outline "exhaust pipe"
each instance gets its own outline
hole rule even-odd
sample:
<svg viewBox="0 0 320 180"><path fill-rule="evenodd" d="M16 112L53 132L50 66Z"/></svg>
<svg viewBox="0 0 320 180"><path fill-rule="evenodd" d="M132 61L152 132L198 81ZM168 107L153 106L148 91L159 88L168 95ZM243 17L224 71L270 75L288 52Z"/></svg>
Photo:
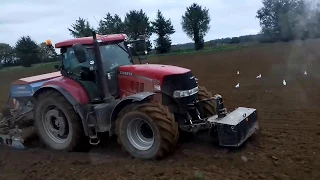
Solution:
<svg viewBox="0 0 320 180"><path fill-rule="evenodd" d="M111 96L108 90L107 80L105 75L104 72L102 59L99 46L99 43L96 36L96 32L94 31L92 31L93 37L93 43L94 47L95 55L97 62L97 70L98 82L99 86L102 91L101 95L102 95L103 100L108 103L110 103L114 101L115 100L113 96Z"/></svg>

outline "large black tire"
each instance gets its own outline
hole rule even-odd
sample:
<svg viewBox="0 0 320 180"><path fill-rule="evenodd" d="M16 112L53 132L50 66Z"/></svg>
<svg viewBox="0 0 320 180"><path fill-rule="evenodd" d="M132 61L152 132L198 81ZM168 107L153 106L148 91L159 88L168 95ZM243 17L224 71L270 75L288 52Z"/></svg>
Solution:
<svg viewBox="0 0 320 180"><path fill-rule="evenodd" d="M216 110L216 105L215 101L204 101L199 103L200 109L200 113L202 118L209 117L215 115L217 113ZM199 89L198 94L198 99L200 100L207 99L213 97L211 93L204 87L202 86L198 86Z"/></svg>
<svg viewBox="0 0 320 180"><path fill-rule="evenodd" d="M213 101L204 101L199 103L200 109L200 114L201 118L205 118L210 117L217 114L216 109L216 102L212 100ZM198 95L198 99L200 100L207 99L213 97L211 92L209 92L206 88L202 86L198 86L199 90ZM216 143L219 141L218 136L217 127L212 127L209 131L209 133L211 137L212 142Z"/></svg>
<svg viewBox="0 0 320 180"><path fill-rule="evenodd" d="M58 92L53 90L50 90L40 94L37 99L35 105L34 113L35 121L35 127L38 135L40 139L45 145L51 149L61 151L88 151L90 147L88 137L86 137L83 130L81 118L79 116L74 110L71 104L67 101L65 97ZM46 125L44 115L45 111L50 107L55 107L54 109L59 112L59 117L63 117L63 122L65 122L65 128L68 134L64 141L58 142L52 138L52 133L48 133L48 125Z"/></svg>
<svg viewBox="0 0 320 180"><path fill-rule="evenodd" d="M170 113L167 107L162 105L157 102L148 102L140 104L133 104L129 105L122 110L119 114L116 120L116 133L118 142L123 148L126 151L132 156L139 159L161 159L170 154L174 152L176 145L178 141L179 137L178 125L172 113ZM137 118L141 119L145 122L148 123L152 130L154 139L152 146L147 149L143 150L136 148L130 140L129 134L127 130L129 126L130 122L134 121Z"/></svg>

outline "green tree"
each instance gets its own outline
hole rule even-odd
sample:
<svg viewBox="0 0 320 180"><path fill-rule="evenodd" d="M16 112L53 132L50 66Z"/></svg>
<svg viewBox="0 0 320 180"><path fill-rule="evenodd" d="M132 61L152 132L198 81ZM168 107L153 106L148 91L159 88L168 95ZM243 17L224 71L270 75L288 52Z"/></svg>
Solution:
<svg viewBox="0 0 320 180"><path fill-rule="evenodd" d="M75 23L71 25L71 28L68 28L69 31L71 35L75 38L85 37L92 36L92 30L94 30L94 29L87 20L84 19L79 17L79 18Z"/></svg>
<svg viewBox="0 0 320 180"><path fill-rule="evenodd" d="M139 35L145 35L145 37L147 41L147 47L149 52L151 49L151 43L149 39L152 34L152 29L151 24L149 20L149 18L145 12L144 13L142 9L140 11L134 10L133 10L126 14L124 21L125 31L129 38L134 39L138 39L139 37ZM139 49L136 50L140 51Z"/></svg>
<svg viewBox="0 0 320 180"><path fill-rule="evenodd" d="M158 37L155 41L155 48L157 52L161 54L169 52L171 48L171 40L169 36L170 35L174 33L175 33L175 31L172 24L170 19L165 19L160 10L158 10L157 14L157 18L152 22L152 26L153 32L157 34L158 36Z"/></svg>
<svg viewBox="0 0 320 180"><path fill-rule="evenodd" d="M14 48L12 47L8 44L4 43L0 43L0 63L8 66L9 64L9 66L14 64L15 62L14 52Z"/></svg>
<svg viewBox="0 0 320 180"><path fill-rule="evenodd" d="M314 37L319 38L320 38L320 3L318 3L314 11L314 13L312 19L314 23L315 21L315 26L313 34L314 34Z"/></svg>
<svg viewBox="0 0 320 180"><path fill-rule="evenodd" d="M240 38L238 37L232 37L229 43L231 44L235 44L240 43Z"/></svg>
<svg viewBox="0 0 320 180"><path fill-rule="evenodd" d="M307 28L307 24L309 20L309 13L308 5L305 0L262 0L263 7L258 10L256 17L260 20L261 30L263 34L273 41L276 40L288 41L297 38L303 38L308 30Z"/></svg>
<svg viewBox="0 0 320 180"><path fill-rule="evenodd" d="M15 47L15 51L19 62L22 66L26 67L30 67L32 64L41 62L41 58L39 56L40 53L39 48L37 44L34 40L32 40L30 36L22 36L17 42Z"/></svg>
<svg viewBox="0 0 320 180"><path fill-rule="evenodd" d="M41 58L41 62L49 62L58 61L58 56L54 48L52 47L54 46L47 47L45 42L43 42L39 44L39 57Z"/></svg>
<svg viewBox="0 0 320 180"><path fill-rule="evenodd" d="M209 25L211 18L210 20L209 10L195 3L192 4L192 5L186 8L186 12L185 13L182 17L182 23L181 21L183 31L194 41L195 45L195 50L198 50L203 49L204 45L204 37L209 30L210 29L210 25Z"/></svg>
<svg viewBox="0 0 320 180"><path fill-rule="evenodd" d="M98 33L103 34L115 34L124 33L124 24L119 15L115 14L113 17L110 13L108 13L105 15L107 16L102 19L104 20L100 20L99 24Z"/></svg>
<svg viewBox="0 0 320 180"><path fill-rule="evenodd" d="M308 36L311 38L319 38L320 36L320 3L318 3L318 4L314 6L314 8L309 11L311 12L309 21L307 25L308 25Z"/></svg>

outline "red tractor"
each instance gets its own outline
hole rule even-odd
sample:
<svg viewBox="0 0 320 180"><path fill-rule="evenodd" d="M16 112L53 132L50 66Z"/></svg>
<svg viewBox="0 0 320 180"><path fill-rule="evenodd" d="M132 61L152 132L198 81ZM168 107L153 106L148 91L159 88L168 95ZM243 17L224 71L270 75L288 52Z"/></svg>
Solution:
<svg viewBox="0 0 320 180"><path fill-rule="evenodd" d="M116 135L119 144L134 157L144 159L161 158L174 151L181 132L195 133L201 130L209 130L212 137L217 137L221 146L239 146L257 130L258 126L256 109L240 107L229 113L225 110L221 95L213 95L204 87L198 85L197 80L189 69L167 65L149 64L134 64L132 54L134 44L144 42L144 39L132 41L128 40L124 34L104 35L97 35L93 31L93 36L89 37L72 39L55 44L55 48L60 48L62 60L58 72L25 78L13 82L10 92L10 99L14 99L16 108L9 107L2 113L5 117L0 125L0 144L23 148L26 136L22 135L27 125L23 125L30 120L29 126L34 126L36 133L44 144L51 149L72 151L85 150L92 145L97 145L100 141L101 134L106 132L111 136Z"/></svg>

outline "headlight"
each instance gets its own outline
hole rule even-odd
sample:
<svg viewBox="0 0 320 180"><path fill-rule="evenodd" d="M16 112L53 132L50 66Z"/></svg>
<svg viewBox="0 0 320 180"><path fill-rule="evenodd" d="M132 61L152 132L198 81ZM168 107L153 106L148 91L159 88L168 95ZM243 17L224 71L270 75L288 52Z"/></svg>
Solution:
<svg viewBox="0 0 320 180"><path fill-rule="evenodd" d="M195 87L195 88L188 90L178 90L174 91L173 96L175 98L179 98L191 96L197 93L198 93L198 87Z"/></svg>

